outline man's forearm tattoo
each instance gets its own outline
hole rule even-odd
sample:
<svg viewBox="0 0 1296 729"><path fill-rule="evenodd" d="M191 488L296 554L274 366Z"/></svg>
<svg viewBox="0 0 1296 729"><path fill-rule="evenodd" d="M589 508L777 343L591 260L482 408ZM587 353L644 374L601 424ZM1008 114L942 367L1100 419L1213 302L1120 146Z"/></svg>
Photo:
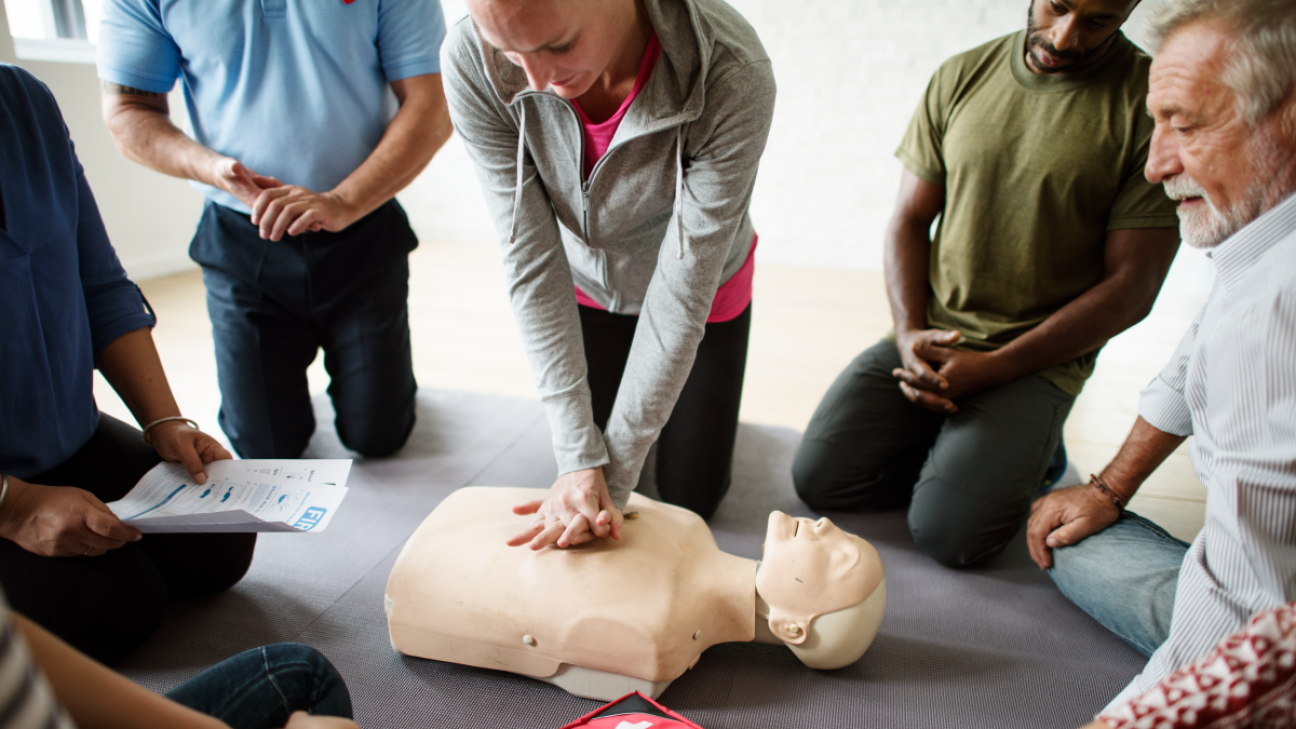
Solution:
<svg viewBox="0 0 1296 729"><path fill-rule="evenodd" d="M148 91L106 81L101 81L101 86L103 93L132 96L153 97L161 97L167 94Z"/></svg>

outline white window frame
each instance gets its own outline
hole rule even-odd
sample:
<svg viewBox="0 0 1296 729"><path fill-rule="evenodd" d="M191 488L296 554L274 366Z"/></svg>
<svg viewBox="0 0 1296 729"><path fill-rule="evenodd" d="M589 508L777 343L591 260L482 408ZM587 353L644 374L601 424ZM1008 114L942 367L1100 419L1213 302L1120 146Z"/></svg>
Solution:
<svg viewBox="0 0 1296 729"><path fill-rule="evenodd" d="M57 38L52 39L12 38L16 55L21 60L95 64L95 45L86 40Z"/></svg>
<svg viewBox="0 0 1296 729"><path fill-rule="evenodd" d="M15 55L22 60L93 64L95 60L95 45L83 37L65 37L79 32L84 36L84 11L79 0L41 0L40 4L42 24L45 38L26 38L12 37ZM68 19L68 12L81 15L81 24L80 28L67 28L68 23L76 21ZM64 18L64 32L60 34L60 15Z"/></svg>

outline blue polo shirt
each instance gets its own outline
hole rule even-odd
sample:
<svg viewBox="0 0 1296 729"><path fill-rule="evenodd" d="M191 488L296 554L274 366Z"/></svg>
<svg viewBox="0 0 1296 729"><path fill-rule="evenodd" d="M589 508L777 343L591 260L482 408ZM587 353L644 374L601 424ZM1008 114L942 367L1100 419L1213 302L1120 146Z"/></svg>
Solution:
<svg viewBox="0 0 1296 729"><path fill-rule="evenodd" d="M445 35L445 23L438 0L104 0L96 61L100 78L109 82L158 93L170 92L178 77L182 82L192 136L202 145L239 160L252 171L319 192L332 190L374 151L396 109L389 82L440 71L439 50ZM221 189L193 183L209 199L245 213L248 207Z"/></svg>
<svg viewBox="0 0 1296 729"><path fill-rule="evenodd" d="M26 70L0 63L0 435L0 473L29 478L63 462L78 451L94 434L99 418L92 391L94 360L103 348L127 332L155 324L137 287L127 278L112 247L55 100L47 88Z"/></svg>

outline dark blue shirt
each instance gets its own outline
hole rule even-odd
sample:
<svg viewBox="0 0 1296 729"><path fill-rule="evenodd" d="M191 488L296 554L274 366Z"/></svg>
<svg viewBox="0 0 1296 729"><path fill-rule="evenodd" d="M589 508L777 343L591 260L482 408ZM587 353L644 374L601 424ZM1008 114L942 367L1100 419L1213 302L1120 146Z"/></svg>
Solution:
<svg viewBox="0 0 1296 729"><path fill-rule="evenodd" d="M126 333L156 323L137 287L128 279L112 247L55 100L48 89L26 70L0 63L0 265L0 472L21 478L38 474L67 460L87 442L97 427L99 416L92 392L94 361L105 346Z"/></svg>

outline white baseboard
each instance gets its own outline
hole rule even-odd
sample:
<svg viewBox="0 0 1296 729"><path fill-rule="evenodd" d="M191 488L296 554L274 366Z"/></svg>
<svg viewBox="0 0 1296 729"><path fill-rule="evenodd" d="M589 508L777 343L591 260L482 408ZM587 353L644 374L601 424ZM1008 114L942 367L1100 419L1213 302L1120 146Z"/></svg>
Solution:
<svg viewBox="0 0 1296 729"><path fill-rule="evenodd" d="M137 282L197 269L199 267L189 257L186 250L121 259L122 264L130 278Z"/></svg>

